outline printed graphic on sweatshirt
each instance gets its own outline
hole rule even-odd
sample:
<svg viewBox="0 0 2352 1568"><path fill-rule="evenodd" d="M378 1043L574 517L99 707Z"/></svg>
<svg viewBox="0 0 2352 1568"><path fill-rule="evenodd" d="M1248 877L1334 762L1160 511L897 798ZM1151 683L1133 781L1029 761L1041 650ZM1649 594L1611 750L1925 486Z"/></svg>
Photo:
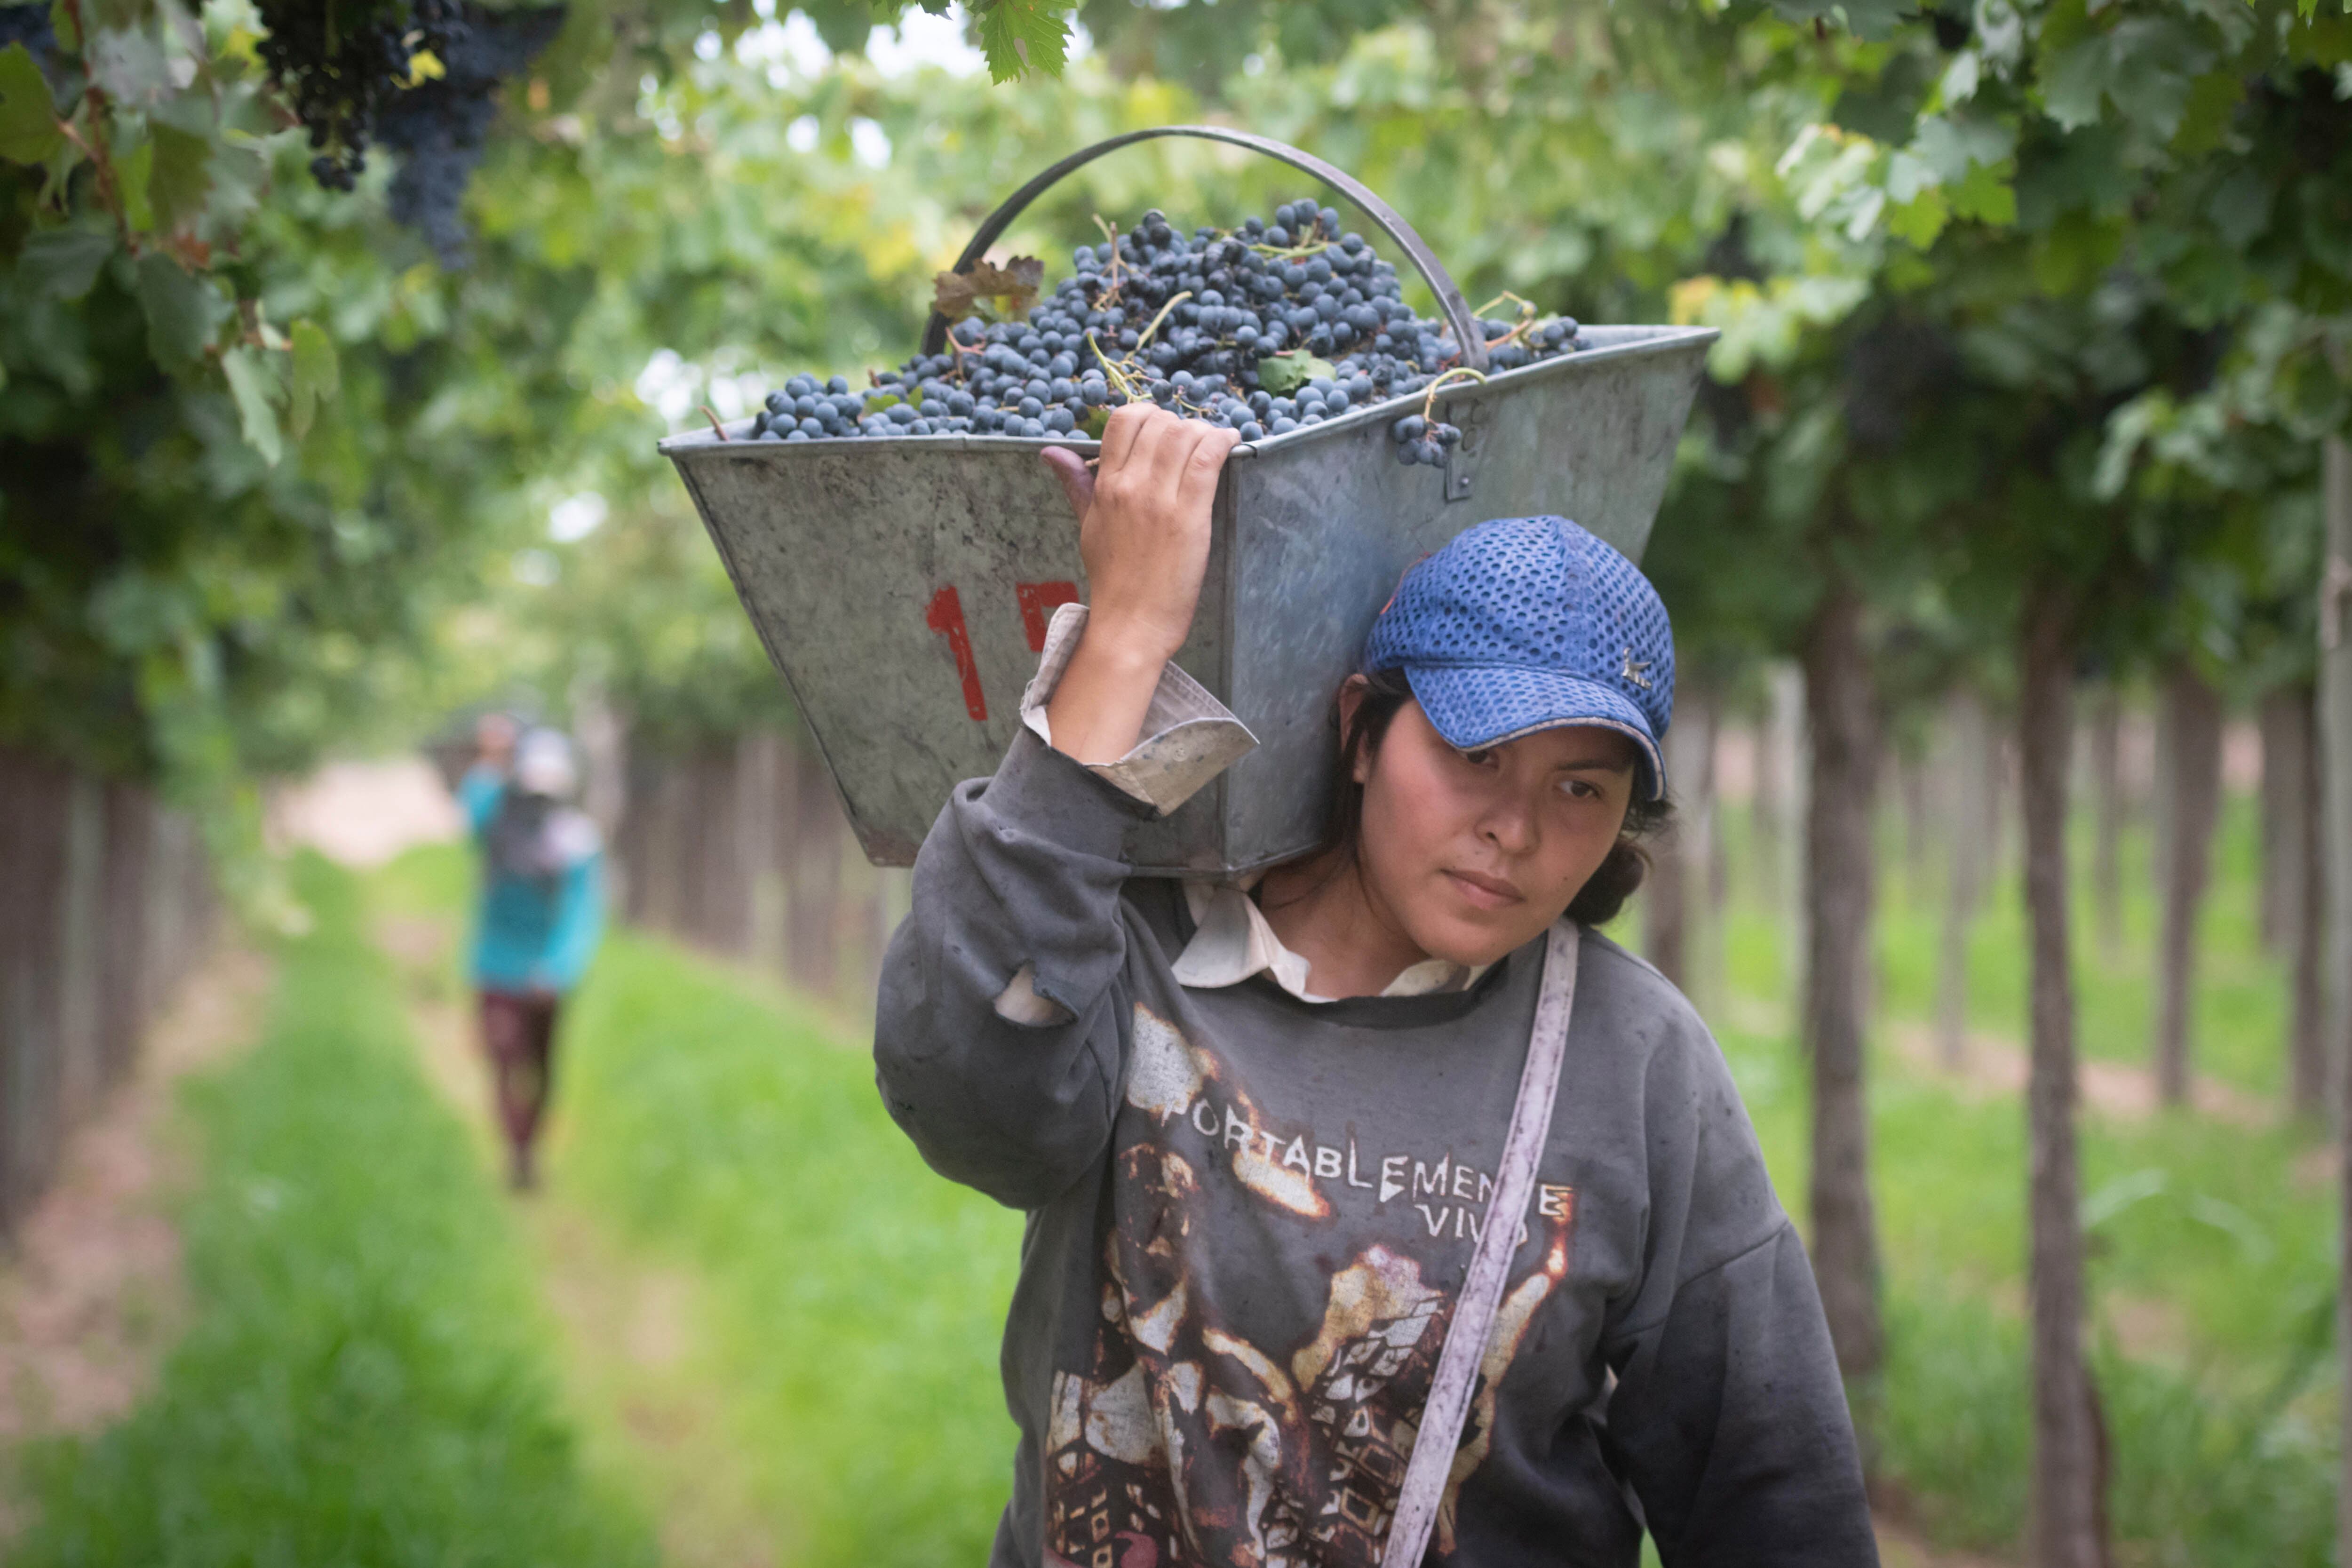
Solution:
<svg viewBox="0 0 2352 1568"><path fill-rule="evenodd" d="M1484 1218L1494 1179L1441 1151L1434 1156L1358 1149L1351 1129L1334 1138L1269 1119L1219 1059L1139 1005L1127 1104L1139 1112L1115 1157L1115 1223L1106 1239L1108 1274L1090 1365L1056 1372L1045 1453L1045 1561L1050 1568L1374 1568L1396 1503L1463 1270ZM1297 1219L1378 1231L1328 1278L1320 1328L1293 1345L1254 1345L1215 1317L1197 1283L1250 1263L1217 1254L1204 1231L1203 1184L1226 1181ZM1567 1274L1574 1193L1563 1186L1540 1186L1531 1213L1546 1244L1532 1267L1508 1285L1444 1497L1433 1549L1452 1554L1455 1495L1488 1452L1496 1386L1542 1303Z"/></svg>

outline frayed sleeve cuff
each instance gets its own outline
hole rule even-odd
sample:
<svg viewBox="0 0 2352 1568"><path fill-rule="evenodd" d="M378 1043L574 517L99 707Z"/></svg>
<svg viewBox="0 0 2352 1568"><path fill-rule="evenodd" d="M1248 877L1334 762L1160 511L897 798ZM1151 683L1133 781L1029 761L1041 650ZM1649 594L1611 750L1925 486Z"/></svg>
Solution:
<svg viewBox="0 0 2352 1568"><path fill-rule="evenodd" d="M1084 765L1123 793L1168 815L1258 743L1247 727L1193 679L1171 661L1164 666L1144 718L1141 740L1115 763ZM1087 606L1073 603L1058 607L1050 625L1038 671L1024 690L1021 710L1023 723L1050 748L1052 742L1047 708L1087 623Z"/></svg>

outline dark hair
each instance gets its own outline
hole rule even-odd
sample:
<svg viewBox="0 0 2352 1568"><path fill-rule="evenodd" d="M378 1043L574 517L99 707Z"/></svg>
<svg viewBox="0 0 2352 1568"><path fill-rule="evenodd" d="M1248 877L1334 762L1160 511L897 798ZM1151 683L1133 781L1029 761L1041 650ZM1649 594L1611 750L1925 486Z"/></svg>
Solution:
<svg viewBox="0 0 2352 1568"><path fill-rule="evenodd" d="M1352 723L1345 722L1335 701L1332 721L1342 731L1338 768L1328 810L1324 851L1339 850L1352 858L1360 838L1363 788L1353 777L1359 761L1376 753L1395 717L1413 694L1402 668L1370 673ZM1643 843L1656 835L1673 817L1671 800L1635 798L1629 805L1617 843L1567 907L1566 916L1580 924L1598 926L1614 919L1645 878L1650 864Z"/></svg>

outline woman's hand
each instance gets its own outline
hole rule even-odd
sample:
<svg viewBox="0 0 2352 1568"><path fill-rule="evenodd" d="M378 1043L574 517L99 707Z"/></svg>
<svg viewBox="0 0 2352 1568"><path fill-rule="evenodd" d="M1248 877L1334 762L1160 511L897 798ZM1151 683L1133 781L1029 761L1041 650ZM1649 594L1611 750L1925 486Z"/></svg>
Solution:
<svg viewBox="0 0 2352 1568"><path fill-rule="evenodd" d="M1090 475L1076 452L1047 447L1043 458L1057 473L1080 526L1080 552L1089 585L1089 616L1086 631L1047 708L1055 748L1087 763L1114 763L1133 748L1161 668L1188 638L1207 564L1212 508L1220 472L1239 434L1145 405L1129 404L1111 413L1097 469Z"/></svg>
<svg viewBox="0 0 2352 1568"><path fill-rule="evenodd" d="M1074 451L1047 447L1044 458L1055 469L1080 525L1080 551L1089 585L1088 642L1109 639L1160 664L1176 652L1188 637L1206 565L1212 504L1225 456L1239 439L1237 433L1142 404L1129 404L1111 413L1102 442L1098 470L1090 473Z"/></svg>

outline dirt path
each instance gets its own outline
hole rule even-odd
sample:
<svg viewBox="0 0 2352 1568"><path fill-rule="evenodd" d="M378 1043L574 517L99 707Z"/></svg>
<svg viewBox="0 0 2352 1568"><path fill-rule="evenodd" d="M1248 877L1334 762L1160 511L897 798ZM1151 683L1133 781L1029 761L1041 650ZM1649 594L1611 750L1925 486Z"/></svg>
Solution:
<svg viewBox="0 0 2352 1568"><path fill-rule="evenodd" d="M310 846L341 864L361 868L382 865L415 845L452 841L462 835L463 822L458 806L432 766L420 755L331 763L299 784L272 792L265 816L268 838L273 847Z"/></svg>
<svg viewBox="0 0 2352 1568"><path fill-rule="evenodd" d="M146 1037L139 1064L89 1121L71 1135L55 1182L21 1224L13 1251L0 1264L0 1454L37 1437L87 1434L125 1415L150 1385L160 1358L185 1320L180 1240L167 1210L189 1177L190 1153L172 1134L174 1086L189 1073L217 1062L256 1039L270 976L269 963L249 950L229 946L199 969ZM12 1509L0 1498L0 1542L13 1532Z"/></svg>
<svg viewBox="0 0 2352 1568"><path fill-rule="evenodd" d="M697 1281L690 1274L630 1258L590 1211L566 1195L562 1186L563 1125L559 1097L545 1161L546 1178L539 1191L517 1201L517 1215L551 1313L563 1339L562 1373L591 1468L638 1499L656 1525L666 1568L772 1568L781 1559L778 1528L757 1497L743 1459L730 1439L727 1373L703 1340ZM489 1111L488 1082L449 954L455 928L435 918L390 917L378 922L378 941L400 968L426 1075L471 1128L486 1170L504 1168Z"/></svg>

